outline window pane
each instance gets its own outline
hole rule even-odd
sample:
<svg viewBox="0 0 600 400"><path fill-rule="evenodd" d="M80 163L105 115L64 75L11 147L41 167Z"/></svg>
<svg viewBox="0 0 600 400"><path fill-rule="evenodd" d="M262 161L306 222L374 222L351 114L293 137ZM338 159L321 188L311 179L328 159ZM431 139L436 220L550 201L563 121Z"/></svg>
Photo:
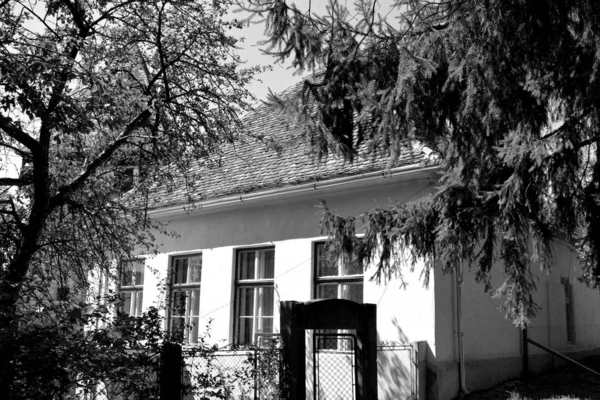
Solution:
<svg viewBox="0 0 600 400"><path fill-rule="evenodd" d="M131 313L132 299L132 293L130 292L123 292L121 295L123 299L123 304L122 309L121 311L129 315Z"/></svg>
<svg viewBox="0 0 600 400"><path fill-rule="evenodd" d="M180 284L187 283L188 265L188 258L178 258L180 259L175 259L174 264L174 272L173 270L174 277L173 284Z"/></svg>
<svg viewBox="0 0 600 400"><path fill-rule="evenodd" d="M177 340L181 340L187 343L197 343L199 324L199 295L200 291L197 288L192 290L181 290L173 293L173 306L171 318L172 322L171 329L172 333Z"/></svg>
<svg viewBox="0 0 600 400"><path fill-rule="evenodd" d="M121 267L120 286L126 286L143 285L144 281L144 274L145 264L144 260L130 260L121 262Z"/></svg>
<svg viewBox="0 0 600 400"><path fill-rule="evenodd" d="M144 283L144 275L145 263L142 261L135 261L133 262L134 266L134 285L143 285Z"/></svg>
<svg viewBox="0 0 600 400"><path fill-rule="evenodd" d="M342 275L362 275L363 271L357 259L350 260L347 260L347 257L343 257L342 260Z"/></svg>
<svg viewBox="0 0 600 400"><path fill-rule="evenodd" d="M264 250L258 251L259 265L259 273L258 279L274 279L274 252L273 248L268 250Z"/></svg>
<svg viewBox="0 0 600 400"><path fill-rule="evenodd" d="M141 316L142 312L143 295L143 291L140 290L135 293L135 312L134 310L135 316Z"/></svg>
<svg viewBox="0 0 600 400"><path fill-rule="evenodd" d="M324 243L318 243L316 246L316 255L317 277L341 276L354 275L362 275L363 271L359 263L356 259L350 259L345 256L338 258L327 252L326 248Z"/></svg>
<svg viewBox="0 0 600 400"><path fill-rule="evenodd" d="M125 261L121 263L121 286L132 286L133 284L133 275L132 266L131 262L127 261Z"/></svg>
<svg viewBox="0 0 600 400"><path fill-rule="evenodd" d="M191 302L191 307L189 311L190 312L186 312L186 315L194 316L198 316L199 315L200 291L198 288L197 290L193 290L192 289L190 298Z"/></svg>
<svg viewBox="0 0 600 400"><path fill-rule="evenodd" d="M257 333L273 333L273 318L271 317L262 317L264 318L259 318L258 322Z"/></svg>
<svg viewBox="0 0 600 400"><path fill-rule="evenodd" d="M185 332L185 322L184 318L178 317L174 318L172 318L172 321L171 332L175 340L182 341L184 340Z"/></svg>
<svg viewBox="0 0 600 400"><path fill-rule="evenodd" d="M188 343L193 344L197 343L198 334L199 330L199 318L197 317L191 317L193 318L189 318L190 322L190 327L189 332Z"/></svg>
<svg viewBox="0 0 600 400"><path fill-rule="evenodd" d="M351 300L359 303L363 302L363 283L349 283L347 284L321 284L317 286L317 298L324 299L333 299L337 298Z"/></svg>
<svg viewBox="0 0 600 400"><path fill-rule="evenodd" d="M363 303L363 287L362 283L353 283L351 284L346 284L342 285L341 290L341 298L357 302L358 303Z"/></svg>
<svg viewBox="0 0 600 400"><path fill-rule="evenodd" d="M239 319L238 336L238 340L240 344L248 344L252 343L253 333L253 327L252 329L253 322L253 318L243 318L243 317Z"/></svg>
<svg viewBox="0 0 600 400"><path fill-rule="evenodd" d="M238 280L242 280L255 279L255 251L243 251L239 253L238 268Z"/></svg>
<svg viewBox="0 0 600 400"><path fill-rule="evenodd" d="M322 299L334 299L338 298L338 285L336 284L320 284L317 288L317 298Z"/></svg>
<svg viewBox="0 0 600 400"><path fill-rule="evenodd" d="M239 309L238 310L240 316L253 316L254 312L254 288L240 288L238 292Z"/></svg>
<svg viewBox="0 0 600 400"><path fill-rule="evenodd" d="M173 297L172 312L174 316L185 316L187 297L185 292L183 291L176 291L173 293Z"/></svg>
<svg viewBox="0 0 600 400"><path fill-rule="evenodd" d="M263 287L258 289L258 299L259 305L258 316L273 316L274 306L274 287Z"/></svg>
<svg viewBox="0 0 600 400"><path fill-rule="evenodd" d="M338 269L337 260L332 260L327 253L324 243L320 243L316 245L317 271L318 277L333 276L338 275Z"/></svg>
<svg viewBox="0 0 600 400"><path fill-rule="evenodd" d="M201 255L198 256L190 257L189 262L189 277L186 283L196 283L201 281L202 261Z"/></svg>

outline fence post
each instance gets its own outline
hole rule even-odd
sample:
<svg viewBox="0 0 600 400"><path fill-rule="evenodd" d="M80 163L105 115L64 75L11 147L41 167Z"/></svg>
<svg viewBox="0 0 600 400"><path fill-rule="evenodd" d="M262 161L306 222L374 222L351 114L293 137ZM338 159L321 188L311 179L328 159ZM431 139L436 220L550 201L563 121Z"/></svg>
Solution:
<svg viewBox="0 0 600 400"><path fill-rule="evenodd" d="M254 371L253 373L254 377L254 400L258 400L258 389L259 381L258 360L258 350L256 347L254 350L254 361L253 365Z"/></svg>
<svg viewBox="0 0 600 400"><path fill-rule="evenodd" d="M427 386L426 378L427 376L427 361L428 345L426 341L420 341L416 342L413 342L413 347L416 351L416 359L415 361L417 365L415 377L414 378L416 382L416 387L417 399L422 400L426 400Z"/></svg>
<svg viewBox="0 0 600 400"><path fill-rule="evenodd" d="M183 362L181 345L167 342L163 344L161 355L160 386L160 400L176 400L182 398L182 376Z"/></svg>

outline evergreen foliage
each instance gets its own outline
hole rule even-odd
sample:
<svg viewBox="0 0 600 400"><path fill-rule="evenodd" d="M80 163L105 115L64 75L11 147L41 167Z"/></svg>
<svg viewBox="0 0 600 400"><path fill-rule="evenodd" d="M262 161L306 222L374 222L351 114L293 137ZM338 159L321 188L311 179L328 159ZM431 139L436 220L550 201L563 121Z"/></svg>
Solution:
<svg viewBox="0 0 600 400"><path fill-rule="evenodd" d="M593 288L600 288L600 133L600 3L592 0L440 0L396 0L389 14L377 15L378 1L359 0L351 10L332 0L326 14L319 16L281 0L251 0L245 6L266 21L266 50L280 60L289 60L299 69L318 67L321 71L305 81L301 92L287 99L270 98L271 104L282 105L305 128L305 135L320 156L331 150L352 158L361 142L395 159L404 140L416 141L438 152L440 167L439 191L434 195L408 204L395 203L388 209L374 209L356 218L339 216L325 208L322 223L337 249L354 252L363 260L376 263L378 278L400 273L397 255L407 251L426 262L426 277L434 267L453 272L462 261L476 271L476 280L505 299L504 312L516 325L523 326L536 314L534 266L546 271L552 266L551 240L565 240L577 251L584 269L580 279ZM506 276L501 287L491 287L491 273ZM365 239L355 238L357 221L364 227ZM501 265L504 271L494 271L493 265Z"/></svg>

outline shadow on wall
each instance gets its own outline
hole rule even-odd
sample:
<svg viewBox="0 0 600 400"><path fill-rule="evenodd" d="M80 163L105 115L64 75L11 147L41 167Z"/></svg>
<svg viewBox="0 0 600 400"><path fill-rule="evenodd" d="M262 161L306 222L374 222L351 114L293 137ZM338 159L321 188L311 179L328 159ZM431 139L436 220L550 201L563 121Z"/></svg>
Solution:
<svg viewBox="0 0 600 400"><path fill-rule="evenodd" d="M409 339L401 327L398 319L394 317L391 322L395 328L395 333L391 341L383 340L380 336L378 339L377 358L378 372L378 396L379 400L393 400L400 399L405 400L417 398L418 384L417 386L418 367L415 359L416 355L414 348Z"/></svg>
<svg viewBox="0 0 600 400"><path fill-rule="evenodd" d="M410 343L410 339L408 337L404 332L397 317L394 316L392 319L392 323L396 331L395 337L394 337L393 341L399 343L404 344L408 344ZM380 340L380 344L385 344L381 342Z"/></svg>
<svg viewBox="0 0 600 400"><path fill-rule="evenodd" d="M377 355L378 375L378 394L379 400L411 399L415 396L414 371L413 364L411 359L412 349L409 345L386 345L384 346L379 346Z"/></svg>

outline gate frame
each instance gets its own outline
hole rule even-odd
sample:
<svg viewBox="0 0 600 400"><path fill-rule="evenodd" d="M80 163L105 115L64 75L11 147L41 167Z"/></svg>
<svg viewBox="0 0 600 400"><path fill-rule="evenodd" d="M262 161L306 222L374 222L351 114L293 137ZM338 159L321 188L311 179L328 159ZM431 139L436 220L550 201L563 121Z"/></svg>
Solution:
<svg viewBox="0 0 600 400"><path fill-rule="evenodd" d="M282 382L282 387L286 387L287 400L306 400L306 347L304 339L306 329L351 329L356 330L356 400L371 400L377 398L377 331L376 304L360 304L346 299L322 299L305 302L289 301L280 302L280 329L283 346L283 364L286 369L286 373L280 376L288 382Z"/></svg>

